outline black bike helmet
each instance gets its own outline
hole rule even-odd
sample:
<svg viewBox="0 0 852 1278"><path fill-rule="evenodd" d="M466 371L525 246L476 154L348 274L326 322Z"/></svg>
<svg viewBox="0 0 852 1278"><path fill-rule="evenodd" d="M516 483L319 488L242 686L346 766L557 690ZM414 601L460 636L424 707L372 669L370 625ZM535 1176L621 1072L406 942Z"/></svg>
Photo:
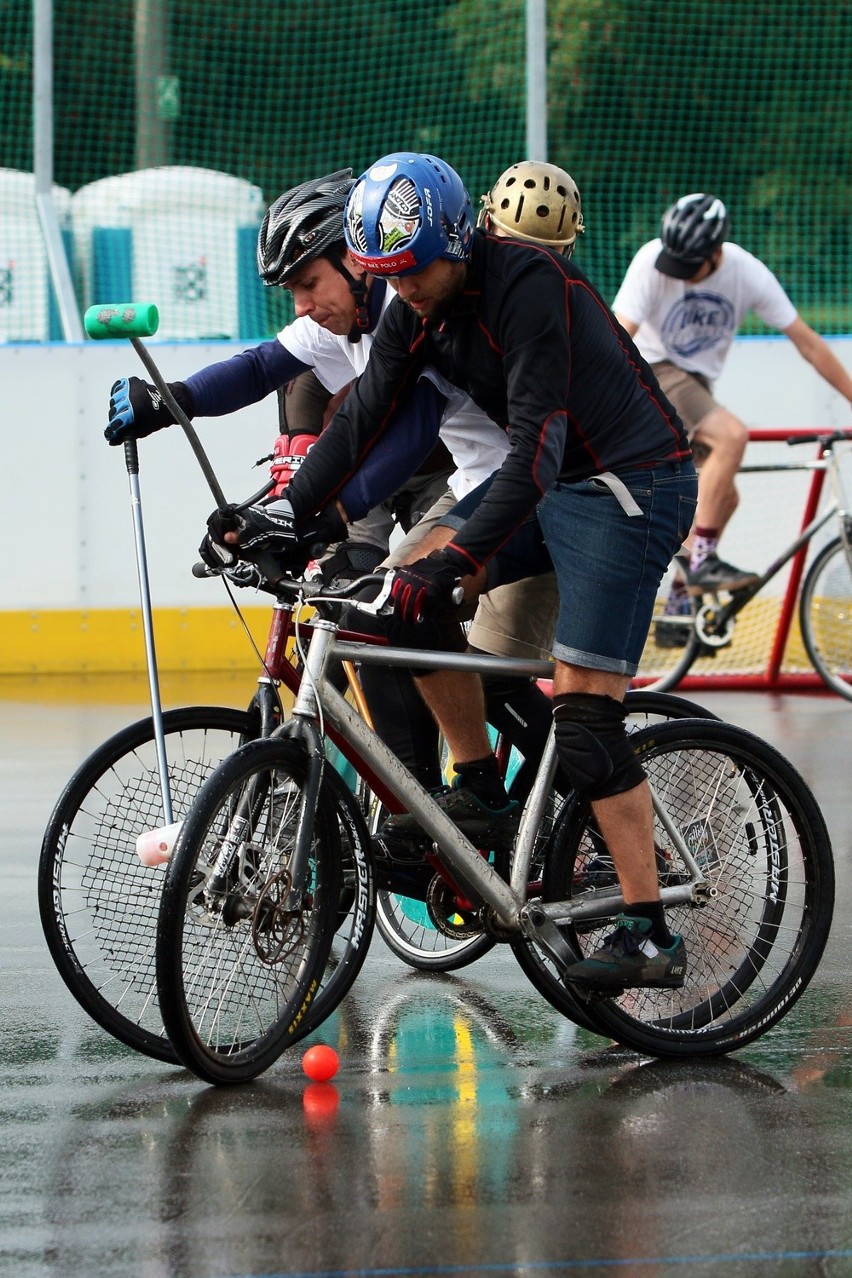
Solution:
<svg viewBox="0 0 852 1278"><path fill-rule="evenodd" d="M656 269L666 275L679 280L690 279L722 244L726 237L729 223L725 206L721 200L711 194L695 193L682 197L666 210L662 218L660 236L663 247L655 262Z"/></svg>
<svg viewBox="0 0 852 1278"><path fill-rule="evenodd" d="M346 198L354 183L351 169L343 169L317 179L303 183L283 193L267 210L258 235L257 252L257 270L266 285L283 285L308 262L325 255L332 246L344 242L343 213Z"/></svg>

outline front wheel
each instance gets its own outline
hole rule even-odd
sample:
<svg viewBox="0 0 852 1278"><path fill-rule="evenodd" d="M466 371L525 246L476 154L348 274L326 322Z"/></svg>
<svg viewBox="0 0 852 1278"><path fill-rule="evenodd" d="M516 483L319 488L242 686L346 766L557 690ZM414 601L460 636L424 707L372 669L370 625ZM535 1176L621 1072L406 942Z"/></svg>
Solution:
<svg viewBox="0 0 852 1278"><path fill-rule="evenodd" d="M808 570L800 597L800 624L803 642L810 661L827 686L847 700L852 700L852 569L848 552L842 538L838 537L822 549Z"/></svg>
<svg viewBox="0 0 852 1278"><path fill-rule="evenodd" d="M100 1026L124 1044L163 1062L174 1063L178 1060L164 1032L157 999L154 959L157 912L163 869L143 866L136 852L137 835L165 824L153 721L150 716L123 729L97 748L75 772L58 800L44 833L38 871L38 894L41 923L51 956L64 982L83 1008ZM199 707L169 710L162 716L174 821L182 820L206 775L258 730L257 717L229 707Z"/></svg>
<svg viewBox="0 0 852 1278"><path fill-rule="evenodd" d="M655 835L661 886L683 884L688 876L670 829L678 831L703 872L706 888L703 898L667 910L669 927L684 938L688 962L686 984L680 989L635 988L587 1003L599 1028L623 1044L646 1054L668 1057L720 1054L740 1048L766 1031L788 1011L807 986L823 953L830 927L834 896L834 872L830 841L822 814L808 786L788 761L765 742L742 729L713 721L686 721L660 725L635 735L634 745L667 820L655 814ZM549 902L578 899L600 887L612 892L617 880L587 805L567 807L548 849L543 896ZM565 925L566 938L584 956L599 948L612 926L612 918ZM548 995L555 1004L568 993L569 1009L578 991L553 975Z"/></svg>
<svg viewBox="0 0 852 1278"><path fill-rule="evenodd" d="M306 865L300 869L293 858L309 764L305 751L295 742L273 738L246 745L207 778L186 818L166 875L158 918L156 955L157 985L164 1026L180 1061L209 1083L247 1082L268 1068L300 1034L312 1013L341 913L341 840L334 797L323 780L311 826ZM325 1016L334 1009L329 998Z"/></svg>

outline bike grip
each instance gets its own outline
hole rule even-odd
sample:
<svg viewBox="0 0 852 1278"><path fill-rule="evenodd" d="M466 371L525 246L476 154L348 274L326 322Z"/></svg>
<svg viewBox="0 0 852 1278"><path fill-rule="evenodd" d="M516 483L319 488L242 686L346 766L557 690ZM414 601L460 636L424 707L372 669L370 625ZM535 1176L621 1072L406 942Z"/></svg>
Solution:
<svg viewBox="0 0 852 1278"><path fill-rule="evenodd" d="M152 303L128 303L92 305L84 314L84 328L89 337L96 339L151 336L157 331L159 324L159 315L157 306Z"/></svg>

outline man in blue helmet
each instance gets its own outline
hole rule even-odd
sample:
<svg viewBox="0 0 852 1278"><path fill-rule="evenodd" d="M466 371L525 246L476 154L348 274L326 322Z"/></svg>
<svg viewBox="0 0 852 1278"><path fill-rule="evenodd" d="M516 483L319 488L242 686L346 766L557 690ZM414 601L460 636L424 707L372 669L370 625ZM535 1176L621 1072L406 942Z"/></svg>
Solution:
<svg viewBox="0 0 852 1278"><path fill-rule="evenodd" d="M397 638L417 646L461 647L451 600L459 581L469 598L492 586L555 569L561 598L555 640L554 717L558 759L576 788L587 795L619 875L626 905L604 947L568 971L569 978L604 991L640 985L676 987L683 984L687 961L682 940L668 931L657 878L650 791L625 732L623 698L641 656L660 579L692 524L698 483L682 425L651 371L590 282L570 259L550 250L475 230L469 198L457 173L437 157L400 151L370 166L348 195L345 213L346 242L352 258L368 273L388 279L398 295L383 317L368 367L293 479L284 501L239 515L214 513L208 524L211 547L249 556L260 549L298 560L300 529L329 507L388 429L394 412L427 364L461 389L508 434L510 449L497 472L426 535L411 562L396 569L393 592ZM466 674L443 671L424 675L418 682L450 745L462 783L438 800L461 828L505 811L506 796L495 788L496 767L485 730L481 693Z"/></svg>

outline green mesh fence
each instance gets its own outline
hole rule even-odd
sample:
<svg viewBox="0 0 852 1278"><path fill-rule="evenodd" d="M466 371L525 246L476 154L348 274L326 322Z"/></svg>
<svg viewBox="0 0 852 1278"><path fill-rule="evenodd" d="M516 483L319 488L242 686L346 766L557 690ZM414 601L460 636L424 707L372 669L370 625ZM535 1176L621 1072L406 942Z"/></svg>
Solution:
<svg viewBox="0 0 852 1278"><path fill-rule="evenodd" d="M525 13L523 0L268 0L54 0L54 168L56 205L82 306L128 291L159 303L165 337L254 337L273 332L287 316L287 296L260 288L253 276L253 241L261 211L283 188L342 165L358 170L393 149L433 150L459 169L476 200L503 168L525 155ZM662 208L687 190L713 190L730 206L733 238L771 264L805 318L825 333L850 331L851 118L848 89L852 67L852 0L548 0L548 157L568 169L581 186L587 229L577 258L610 300L635 249L655 233ZM0 340L37 339L59 335L32 198L33 142L33 15L30 0L0 1Z"/></svg>

